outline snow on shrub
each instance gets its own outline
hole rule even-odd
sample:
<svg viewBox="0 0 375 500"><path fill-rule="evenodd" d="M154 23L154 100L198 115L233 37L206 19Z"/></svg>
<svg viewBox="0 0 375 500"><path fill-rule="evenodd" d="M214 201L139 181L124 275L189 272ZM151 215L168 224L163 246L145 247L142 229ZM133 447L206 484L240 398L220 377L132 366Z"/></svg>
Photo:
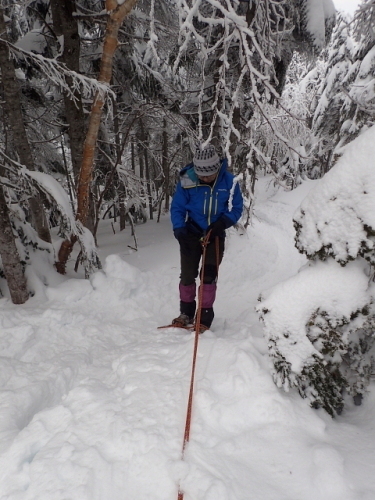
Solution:
<svg viewBox="0 0 375 500"><path fill-rule="evenodd" d="M318 258L322 260L331 257L343 264L360 256L366 258L373 266L375 262L374 244L375 240L375 173L374 169L375 149L375 127L372 127L347 146L344 155L337 163L311 191L302 203L294 218L294 222L296 230L296 245L300 252L306 254L308 258L313 259Z"/></svg>
<svg viewBox="0 0 375 500"><path fill-rule="evenodd" d="M265 334L268 341L269 351L275 367L274 376L275 384L287 391L292 387L297 387L302 397L307 397L314 407L322 406L328 413L341 412L343 405L342 390L345 386L354 394L362 394L366 383L359 380L359 374L351 373L358 364L358 360L353 360L353 368L349 366L351 362L348 358L349 348L353 353L358 351L353 344L352 333L359 335L360 329L364 330L368 325L370 307L368 289L368 281L363 264L354 261L344 268L332 260L325 262L313 262L304 268L295 276L262 294L258 310L265 325ZM350 385L346 380L347 376L352 381ZM345 367L340 366L345 362Z"/></svg>
<svg viewBox="0 0 375 500"><path fill-rule="evenodd" d="M365 132L347 147L343 156L326 176L318 182L302 203L295 216L296 244L299 251L306 254L310 261L297 275L261 294L257 309L265 326L265 333L274 367L274 380L277 385L287 391L292 387L296 387L302 397L309 399L312 407L322 407L330 414L340 413L344 404L344 389L359 400L364 393L371 378L375 373L374 347L375 310L373 303L375 288L373 282L375 259L375 172L372 165L375 154L375 126Z"/></svg>

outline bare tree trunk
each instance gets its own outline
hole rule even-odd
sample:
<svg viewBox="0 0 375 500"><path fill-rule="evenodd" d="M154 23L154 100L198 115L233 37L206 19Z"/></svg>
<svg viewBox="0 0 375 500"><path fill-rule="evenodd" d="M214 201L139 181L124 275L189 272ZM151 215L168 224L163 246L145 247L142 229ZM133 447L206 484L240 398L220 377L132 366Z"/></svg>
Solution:
<svg viewBox="0 0 375 500"><path fill-rule="evenodd" d="M125 187L123 183L120 178L120 183L118 191L119 199L119 207L120 231L124 230L126 226L126 216L125 197L126 193L125 191Z"/></svg>
<svg viewBox="0 0 375 500"><path fill-rule="evenodd" d="M69 69L79 73L80 71L80 38L78 24L74 14L76 10L76 4L75 0L50 0L54 29L56 36L63 36L63 51L61 59ZM69 126L67 131L69 139L74 177L74 183L77 185L82 158L84 140L85 136L85 122L82 101L80 93L76 90L75 95L75 101L66 93L64 93L64 100L66 119ZM67 83L71 84L71 80L68 76Z"/></svg>
<svg viewBox="0 0 375 500"><path fill-rule="evenodd" d="M146 146L145 146L147 141L146 134L144 128L143 122L144 121L140 120L141 134L142 135L141 140L141 146L144 158L145 174L147 189L147 195L149 207L149 212L150 220L153 220L153 212L152 199L151 180L149 160L148 153Z"/></svg>
<svg viewBox="0 0 375 500"><path fill-rule="evenodd" d="M93 233L94 231L97 217L100 215L96 213L96 202L95 202L93 190L90 190L89 195L89 208L85 226L86 227Z"/></svg>
<svg viewBox="0 0 375 500"><path fill-rule="evenodd" d="M164 176L164 188L165 206L165 210L169 212L169 200L170 178L170 166L168 160L168 142L167 123L165 117L163 121L162 145L162 165Z"/></svg>
<svg viewBox="0 0 375 500"><path fill-rule="evenodd" d="M35 170L35 166L27 136L23 119L19 86L16 77L13 61L10 56L8 47L6 41L0 41L0 61L1 79L3 87L4 100L3 105L5 114L9 124L14 148L19 158L20 163L24 165L30 170ZM35 196L29 199L29 206L32 217L32 221L39 237L44 241L51 243L51 237L42 202L39 196ZM7 40L6 24L4 18L4 11L0 7L0 32L3 40Z"/></svg>
<svg viewBox="0 0 375 500"><path fill-rule="evenodd" d="M9 217L9 210L4 195L3 186L0 185L0 253L2 261L3 269L11 296L12 302L16 304L22 304L26 302L29 297L27 288L27 284L23 269L17 249L13 232Z"/></svg>
<svg viewBox="0 0 375 500"><path fill-rule="evenodd" d="M147 184L147 192L148 196L149 212L150 220L153 220L153 203L152 196L151 179L149 163L148 158L147 149L145 148L144 147L145 163L146 180Z"/></svg>
<svg viewBox="0 0 375 500"><path fill-rule="evenodd" d="M61 149L62 153L65 172L66 175L69 194L72 209L74 212L74 202L73 189L70 175L66 158L65 151L65 146L63 136L61 138Z"/></svg>
<svg viewBox="0 0 375 500"><path fill-rule="evenodd" d="M126 195L125 186L121 179L121 177L117 175L118 183L119 215L119 219L120 231L124 230L126 226L126 216L125 197ZM118 117L117 103L113 98L114 128L116 151L117 162L119 165L121 161L122 151L120 137L120 129Z"/></svg>
<svg viewBox="0 0 375 500"><path fill-rule="evenodd" d="M227 168L232 172L238 172L238 168L237 162L238 164L238 159L236 155L236 151L238 144L238 138L233 131L230 134L230 141L231 143L229 148L229 152L231 159L231 165ZM238 107L234 109L233 116L233 120L232 122L234 127L239 131L241 131L241 111Z"/></svg>
<svg viewBox="0 0 375 500"><path fill-rule="evenodd" d="M126 218L125 199L125 186L117 172L114 176L117 180L118 186L117 193L118 191L119 219L120 231L124 230L126 225L125 218ZM116 164L120 164L121 162L122 151L120 137L120 127L119 123L118 114L117 103L114 98L112 99L113 105L113 113L114 117L113 121L114 125L114 132L116 152Z"/></svg>
<svg viewBox="0 0 375 500"><path fill-rule="evenodd" d="M135 147L134 136L132 137L131 146L131 160L132 170L135 174Z"/></svg>
<svg viewBox="0 0 375 500"><path fill-rule="evenodd" d="M138 143L137 153L138 151L139 169L139 176L143 181L144 179L144 157L143 152L142 137L140 143Z"/></svg>
<svg viewBox="0 0 375 500"><path fill-rule="evenodd" d="M84 145L82 161L79 178L77 194L77 213L76 217L84 226L88 217L89 203L89 197L97 139L101 120L102 111L104 104L104 96L98 92L94 99L91 111L88 128ZM112 73L113 59L118 43L118 32L125 18L131 11L137 0L125 0L122 4L118 4L116 0L106 0L106 9L109 14L107 23L99 76L99 81L103 83L110 84ZM69 241L64 241L60 249L58 257L59 261L56 265L56 267L60 273L64 274L66 264L76 239L73 238Z"/></svg>
<svg viewBox="0 0 375 500"><path fill-rule="evenodd" d="M257 162L256 155L254 151L252 153L252 163L253 165L251 169L247 168L247 173L250 177L250 185L246 182L245 190L247 191L246 194L250 199L250 203L248 208L247 213L246 221L244 225L245 230L252 222L252 218L254 209L255 189L255 185L257 178L257 167L256 169ZM247 177L244 171L244 179Z"/></svg>

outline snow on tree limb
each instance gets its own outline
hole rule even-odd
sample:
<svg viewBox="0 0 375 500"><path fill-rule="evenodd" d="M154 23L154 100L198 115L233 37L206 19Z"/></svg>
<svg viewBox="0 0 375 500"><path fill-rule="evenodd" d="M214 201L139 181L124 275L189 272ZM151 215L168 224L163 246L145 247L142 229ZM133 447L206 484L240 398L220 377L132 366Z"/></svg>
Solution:
<svg viewBox="0 0 375 500"><path fill-rule="evenodd" d="M270 99L280 103L280 96L275 87L275 69L272 61L279 56L278 40L284 35L290 32L291 27L288 23L282 1L278 5L257 3L251 19L239 10L239 5L228 0L197 0L190 2L179 0L180 16L180 46L174 65L176 73L185 55L191 50L197 52L200 69L198 78L200 90L198 97L198 139L209 141L218 136L217 125L219 120L226 155L231 164L230 144L236 136L238 143L244 140L246 144L250 140L244 138L233 120L235 110L240 108L244 97L262 115L278 139L289 148L293 148L293 144L280 131L275 128L265 106ZM205 119L203 115L210 110L213 114L208 131L204 133L203 128ZM214 86L213 97L210 104L205 89L210 81ZM251 113L246 124L247 130L252 125L253 113ZM285 21L282 28L280 19Z"/></svg>
<svg viewBox="0 0 375 500"><path fill-rule="evenodd" d="M76 98L76 91L78 91L86 98L90 98L99 93L104 99L106 95L110 94L114 95L108 84L70 70L63 64L53 59L46 58L40 54L36 54L23 49L3 40L1 40L8 44L12 57L18 60L24 60L37 66L40 72L54 84L69 95L74 101ZM66 83L68 77L72 80L70 84Z"/></svg>
<svg viewBox="0 0 375 500"><path fill-rule="evenodd" d="M62 219L61 229L64 236L69 236L72 234L76 237L80 244L82 252L82 260L87 274L89 275L100 266L94 239L92 233L79 222L75 218L68 195L64 189L51 175L41 172L31 171L24 166L12 160L0 149L0 153L6 162L3 166L8 170L10 174L17 178L17 186L6 178L3 183L0 177L0 183L19 190L22 194L33 195L35 190L42 191L47 198L54 204Z"/></svg>

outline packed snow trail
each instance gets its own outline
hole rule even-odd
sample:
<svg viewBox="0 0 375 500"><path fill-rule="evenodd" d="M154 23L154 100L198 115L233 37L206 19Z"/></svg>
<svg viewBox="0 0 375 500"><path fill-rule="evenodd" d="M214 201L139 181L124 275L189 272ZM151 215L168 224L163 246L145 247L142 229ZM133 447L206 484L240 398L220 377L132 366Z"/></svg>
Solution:
<svg viewBox="0 0 375 500"><path fill-rule="evenodd" d="M179 483L185 492L185 500L375 500L374 451L375 394L373 390L361 408L349 405L345 413L334 421L322 411L313 411L296 393L285 394L274 387L261 325L253 309L260 291L295 273L305 260L293 247L292 213L309 187L308 183L292 193L276 193L262 185L263 199L258 198L253 226L243 236L231 229L220 274L213 329L200 336L190 439L183 463L181 457L194 335L176 330L158 330L157 326L169 322L178 312L179 255L177 243L173 238L168 218L137 227L139 252L132 252L128 247L132 241L129 233L113 233L109 223L103 223L99 241L104 270L95 274L90 281L71 276L44 289L22 306L15 306L5 299L0 300L0 383L0 500L176 500Z"/></svg>

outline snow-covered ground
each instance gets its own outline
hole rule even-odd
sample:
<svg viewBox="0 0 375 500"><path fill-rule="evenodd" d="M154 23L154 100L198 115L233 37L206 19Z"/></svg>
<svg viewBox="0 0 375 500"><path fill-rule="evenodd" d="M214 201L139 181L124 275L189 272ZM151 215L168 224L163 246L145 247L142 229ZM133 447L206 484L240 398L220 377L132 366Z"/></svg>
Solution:
<svg viewBox="0 0 375 500"><path fill-rule="evenodd" d="M55 276L54 285L40 291L23 306L13 306L8 299L0 299L0 499L12 500L175 500L179 483L187 500L375 500L375 391L373 385L361 408L348 401L342 415L333 420L322 410L313 410L295 392L285 393L277 389L272 380L270 362L258 317L254 310L260 292L293 275L306 260L294 249L292 215L314 182L307 182L291 193L277 192L263 179L260 184L253 226L244 235L230 229L224 260L220 269L215 321L211 330L200 336L190 441L183 462L181 456L194 336L176 329L158 330L156 326L168 323L178 312L179 255L168 217L137 227L139 251L133 251L134 242L128 230L114 234L109 220L103 223L99 237L99 252L105 269L86 281L70 270L68 280Z"/></svg>

